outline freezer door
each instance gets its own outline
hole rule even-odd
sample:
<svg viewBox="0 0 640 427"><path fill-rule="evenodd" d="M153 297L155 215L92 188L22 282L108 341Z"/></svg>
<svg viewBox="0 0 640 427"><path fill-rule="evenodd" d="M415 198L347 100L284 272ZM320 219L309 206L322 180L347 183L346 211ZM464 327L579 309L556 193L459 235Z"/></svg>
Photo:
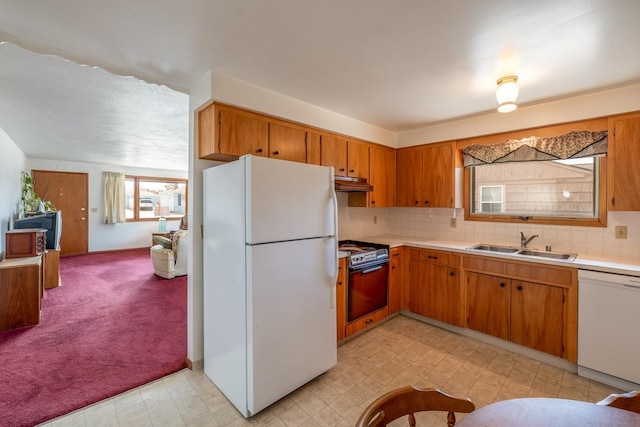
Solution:
<svg viewBox="0 0 640 427"><path fill-rule="evenodd" d="M288 161L251 156L242 157L246 162L247 177L246 182L247 205L246 218L247 228L246 232L247 242L252 244L337 235L336 231L335 212L337 211L332 168Z"/></svg>
<svg viewBox="0 0 640 427"><path fill-rule="evenodd" d="M250 285L248 317L248 398L249 412L255 414L329 369L337 363L336 319L333 275L336 268L334 255L337 243L334 237L252 246L247 246L248 275Z"/></svg>

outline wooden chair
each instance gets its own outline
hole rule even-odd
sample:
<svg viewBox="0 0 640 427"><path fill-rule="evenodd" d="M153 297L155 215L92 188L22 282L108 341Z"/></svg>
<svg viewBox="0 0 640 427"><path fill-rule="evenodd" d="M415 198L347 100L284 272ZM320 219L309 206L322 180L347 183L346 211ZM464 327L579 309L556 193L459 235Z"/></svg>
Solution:
<svg viewBox="0 0 640 427"><path fill-rule="evenodd" d="M640 413L640 392L636 391L632 391L624 394L611 394L609 396L596 404L600 405L609 406L638 413Z"/></svg>
<svg viewBox="0 0 640 427"><path fill-rule="evenodd" d="M448 427L454 426L456 421L454 412L467 413L474 411L476 407L469 398L456 398L448 395L438 389L430 388L424 389L411 386L407 386L389 392L379 397L368 406L358 419L355 427L364 427L385 426L389 423L403 416L408 415L409 425L414 427L416 423L414 413L424 411L448 411L447 422Z"/></svg>

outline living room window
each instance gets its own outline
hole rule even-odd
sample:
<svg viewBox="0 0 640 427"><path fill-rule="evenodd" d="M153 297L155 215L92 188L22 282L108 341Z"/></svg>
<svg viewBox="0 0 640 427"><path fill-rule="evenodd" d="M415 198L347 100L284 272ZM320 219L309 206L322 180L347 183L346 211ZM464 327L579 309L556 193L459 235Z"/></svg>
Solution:
<svg viewBox="0 0 640 427"><path fill-rule="evenodd" d="M161 217L170 218L177 218L181 217L186 213L187 199L187 180L176 178L160 178L133 176L126 175L125 180L125 209L127 221L135 221L156 220Z"/></svg>

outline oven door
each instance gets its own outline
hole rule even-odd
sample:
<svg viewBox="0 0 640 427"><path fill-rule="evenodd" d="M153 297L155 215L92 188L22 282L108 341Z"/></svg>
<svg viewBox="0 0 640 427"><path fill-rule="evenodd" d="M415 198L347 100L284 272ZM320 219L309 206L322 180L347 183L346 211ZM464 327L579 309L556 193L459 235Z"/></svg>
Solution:
<svg viewBox="0 0 640 427"><path fill-rule="evenodd" d="M382 308L387 305L388 281L388 272L389 262L382 264L349 271L347 310L347 321L351 322Z"/></svg>

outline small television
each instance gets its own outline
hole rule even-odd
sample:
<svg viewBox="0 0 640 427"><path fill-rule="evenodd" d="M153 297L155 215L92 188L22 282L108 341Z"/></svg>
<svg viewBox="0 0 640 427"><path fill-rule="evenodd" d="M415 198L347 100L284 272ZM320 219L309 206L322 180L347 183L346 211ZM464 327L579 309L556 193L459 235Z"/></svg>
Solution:
<svg viewBox="0 0 640 427"><path fill-rule="evenodd" d="M62 229L62 220L61 211L56 211L14 220L13 229L29 229L33 228L46 229L46 248L51 249L60 250L60 240Z"/></svg>

